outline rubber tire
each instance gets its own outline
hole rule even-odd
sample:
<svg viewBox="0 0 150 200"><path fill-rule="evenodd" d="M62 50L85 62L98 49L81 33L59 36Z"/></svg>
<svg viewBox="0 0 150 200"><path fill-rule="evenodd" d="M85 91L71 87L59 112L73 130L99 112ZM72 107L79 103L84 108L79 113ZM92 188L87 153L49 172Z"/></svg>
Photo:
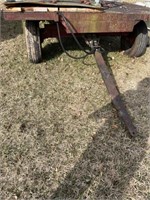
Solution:
<svg viewBox="0 0 150 200"><path fill-rule="evenodd" d="M124 53L129 56L132 57L139 57L143 55L146 51L146 48L148 44L148 30L146 25L144 21L140 21L139 23L134 26L133 32L129 33L129 35L125 36L121 36L121 49L124 50Z"/></svg>
<svg viewBox="0 0 150 200"><path fill-rule="evenodd" d="M29 60L33 63L37 63L41 62L42 58L41 44L40 39L40 33L39 22L37 21L25 21L25 31L26 39L27 51Z"/></svg>

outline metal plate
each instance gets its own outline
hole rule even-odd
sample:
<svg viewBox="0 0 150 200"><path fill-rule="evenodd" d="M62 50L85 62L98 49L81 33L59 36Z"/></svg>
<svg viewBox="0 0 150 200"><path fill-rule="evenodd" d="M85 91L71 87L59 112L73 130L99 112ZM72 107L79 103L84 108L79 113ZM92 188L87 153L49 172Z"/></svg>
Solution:
<svg viewBox="0 0 150 200"><path fill-rule="evenodd" d="M72 1L57 1L55 4L55 1L48 1L44 0L46 1L27 1L23 2L25 1L11 2L4 2L5 6L10 7L21 7L25 6L24 7L36 6L40 6L44 7L42 6L55 7L72 7L89 8L98 9L102 9L101 5L100 4L96 5L92 4L87 4L81 3L77 0L76 2L76 0Z"/></svg>

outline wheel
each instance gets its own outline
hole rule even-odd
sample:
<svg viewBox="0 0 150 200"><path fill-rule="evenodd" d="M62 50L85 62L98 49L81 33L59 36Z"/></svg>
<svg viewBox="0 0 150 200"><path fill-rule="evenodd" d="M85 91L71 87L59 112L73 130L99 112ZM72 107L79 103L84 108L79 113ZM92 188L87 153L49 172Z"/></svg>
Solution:
<svg viewBox="0 0 150 200"><path fill-rule="evenodd" d="M147 27L144 21L140 21L139 23L134 26L133 32L130 33L126 36L121 36L121 49L124 50L124 53L131 57L137 57L141 56L146 52L146 48L148 44L148 32Z"/></svg>
<svg viewBox="0 0 150 200"><path fill-rule="evenodd" d="M42 53L41 48L40 35L39 22L37 21L26 21L25 24L25 31L26 39L27 51L29 60L33 63L39 63L42 59Z"/></svg>
<svg viewBox="0 0 150 200"><path fill-rule="evenodd" d="M150 37L148 37L148 42L147 47L150 47Z"/></svg>

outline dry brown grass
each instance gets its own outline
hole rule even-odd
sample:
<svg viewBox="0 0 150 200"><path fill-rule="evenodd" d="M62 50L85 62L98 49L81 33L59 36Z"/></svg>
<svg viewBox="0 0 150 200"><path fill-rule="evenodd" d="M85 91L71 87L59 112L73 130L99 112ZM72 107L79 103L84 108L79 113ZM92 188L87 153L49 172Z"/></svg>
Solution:
<svg viewBox="0 0 150 200"><path fill-rule="evenodd" d="M149 181L150 177L149 170L150 164L149 159L149 134L150 78L149 61L150 49L148 49L145 55L135 60L133 60L116 51L119 45L119 39L108 38L103 41L103 45L106 50L105 55L106 60L109 61L118 84L128 108L138 129L139 133L138 137L134 139L129 138L110 103L110 99L95 64L91 65L86 65L80 61L73 60L67 57L61 50L57 41L47 41L44 45L44 61L40 64L34 65L28 62L21 22L6 22L2 21L2 26L0 53L1 58L0 77L0 159L0 200L11 200L15 199L24 200L28 199L48 200L52 199L61 200L65 199L70 200L78 199L103 200L147 200L150 198L149 187ZM73 46L69 53L79 55L82 53ZM91 55L84 61L89 64L95 62ZM106 44L109 40L110 46L106 48Z"/></svg>

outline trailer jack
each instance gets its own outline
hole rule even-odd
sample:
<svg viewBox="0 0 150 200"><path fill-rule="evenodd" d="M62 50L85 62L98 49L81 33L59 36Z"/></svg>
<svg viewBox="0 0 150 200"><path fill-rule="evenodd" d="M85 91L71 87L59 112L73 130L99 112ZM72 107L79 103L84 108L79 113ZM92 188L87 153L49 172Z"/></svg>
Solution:
<svg viewBox="0 0 150 200"><path fill-rule="evenodd" d="M108 66L106 64L101 53L101 52L100 48L96 48L98 49L95 49L94 56L98 67L102 76L103 80L105 84L109 94L110 94L112 103L115 108L117 111L119 116L122 120L123 121L125 126L129 133L132 137L137 135L137 131L135 126L133 124L130 116L124 103L122 99L114 77L110 71Z"/></svg>

